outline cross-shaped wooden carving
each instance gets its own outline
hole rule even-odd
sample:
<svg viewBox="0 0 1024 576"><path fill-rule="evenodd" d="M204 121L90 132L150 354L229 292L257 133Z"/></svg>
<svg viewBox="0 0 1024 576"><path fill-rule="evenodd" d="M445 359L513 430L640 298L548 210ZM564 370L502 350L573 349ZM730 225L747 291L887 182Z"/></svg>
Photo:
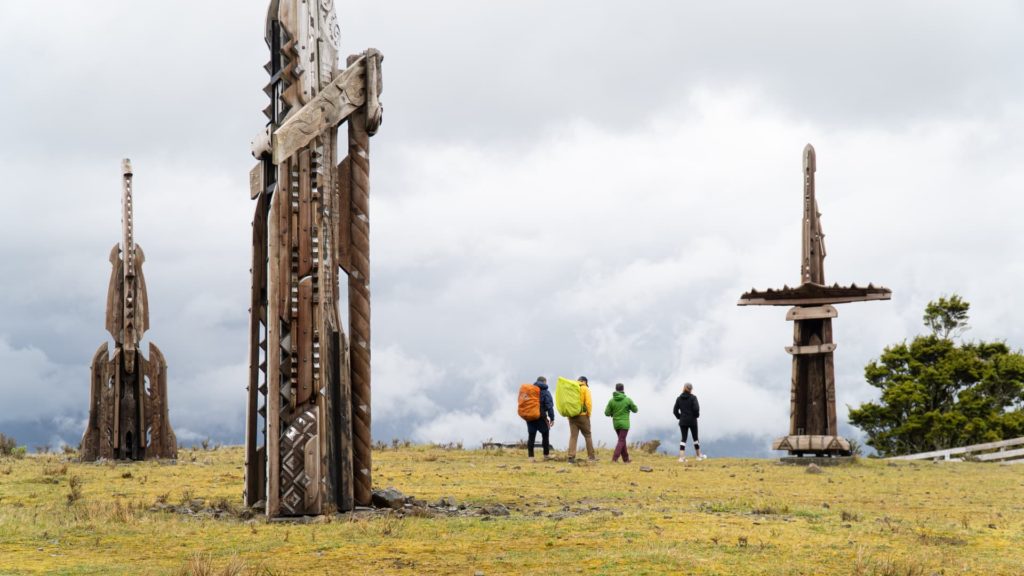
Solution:
<svg viewBox="0 0 1024 576"><path fill-rule="evenodd" d="M826 285L824 275L825 246L815 192L816 158L814 148L808 143L803 154L804 186L802 236L801 283L798 287L759 291L754 289L742 295L738 305L753 305L791 306L786 319L794 322L794 344L784 349L792 356L791 415L789 435L776 439L771 447L776 450L787 450L793 455L815 454L821 456L841 456L850 454L850 442L838 435L835 400L835 377L833 356L837 345L833 342L832 321L838 314L833 304L873 300L887 300L891 298L891 290L870 284L866 287Z"/></svg>

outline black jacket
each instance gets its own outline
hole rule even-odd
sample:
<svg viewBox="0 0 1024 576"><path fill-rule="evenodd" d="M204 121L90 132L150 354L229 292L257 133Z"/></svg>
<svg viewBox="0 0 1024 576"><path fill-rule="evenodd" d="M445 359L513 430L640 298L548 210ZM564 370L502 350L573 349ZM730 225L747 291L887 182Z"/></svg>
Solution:
<svg viewBox="0 0 1024 576"><path fill-rule="evenodd" d="M555 418L553 398L546 383L536 382L534 385L540 388L540 398L541 418L547 417L547 419L554 422Z"/></svg>
<svg viewBox="0 0 1024 576"><path fill-rule="evenodd" d="M677 399L674 406L673 413L681 425L695 425L699 416L700 410L698 401L696 396L688 392L683 392Z"/></svg>

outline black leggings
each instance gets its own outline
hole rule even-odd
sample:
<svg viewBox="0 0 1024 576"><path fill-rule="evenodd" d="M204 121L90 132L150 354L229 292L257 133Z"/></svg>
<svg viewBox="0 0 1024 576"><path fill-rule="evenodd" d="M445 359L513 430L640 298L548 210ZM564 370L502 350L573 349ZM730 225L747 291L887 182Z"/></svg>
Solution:
<svg viewBox="0 0 1024 576"><path fill-rule="evenodd" d="M529 438L528 443L528 457L534 457L534 450L536 437L536 433L540 432L542 439L543 452L544 456L548 456L550 451L549 436L549 428L546 420L543 416L535 421L527 421Z"/></svg>
<svg viewBox="0 0 1024 576"><path fill-rule="evenodd" d="M696 446L699 450L699 444L698 427L696 422L689 424L684 424L680 422L681 439L680 444L682 448L685 444L688 438L688 432L692 434L695 448Z"/></svg>

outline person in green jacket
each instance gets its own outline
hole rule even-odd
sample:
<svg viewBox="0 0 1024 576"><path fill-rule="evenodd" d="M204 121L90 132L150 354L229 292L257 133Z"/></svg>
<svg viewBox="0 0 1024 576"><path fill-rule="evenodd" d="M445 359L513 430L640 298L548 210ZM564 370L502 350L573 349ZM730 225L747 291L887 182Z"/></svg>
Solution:
<svg viewBox="0 0 1024 576"><path fill-rule="evenodd" d="M626 439L630 426L630 412L637 413L638 409L634 402L624 394L624 387L623 383L616 383L616 390L606 406L605 415L613 418L613 427L617 434L618 440L611 460L616 463L621 455L623 463L629 463L630 459L627 448Z"/></svg>

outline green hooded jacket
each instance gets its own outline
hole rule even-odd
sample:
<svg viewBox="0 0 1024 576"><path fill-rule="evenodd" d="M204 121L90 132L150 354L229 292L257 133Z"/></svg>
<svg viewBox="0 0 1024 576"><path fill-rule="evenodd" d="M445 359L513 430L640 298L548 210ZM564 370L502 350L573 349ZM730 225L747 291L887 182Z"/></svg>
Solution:
<svg viewBox="0 0 1024 576"><path fill-rule="evenodd" d="M608 403L605 410L605 415L612 417L614 430L628 430L630 427L630 412L636 413L638 409L635 403L628 397L623 392L615 391Z"/></svg>

